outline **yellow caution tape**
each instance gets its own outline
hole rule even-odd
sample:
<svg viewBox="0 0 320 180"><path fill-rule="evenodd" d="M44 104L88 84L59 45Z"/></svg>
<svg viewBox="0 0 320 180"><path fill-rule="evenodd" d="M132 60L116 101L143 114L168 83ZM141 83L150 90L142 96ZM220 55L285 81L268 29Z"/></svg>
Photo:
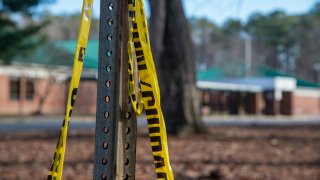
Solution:
<svg viewBox="0 0 320 180"><path fill-rule="evenodd" d="M130 26L129 35L128 51L129 57L129 92L132 105L137 115L141 115L142 109L145 109L148 123L149 135L151 141L152 151L154 158L154 162L156 170L157 179L164 179L173 180L174 178L170 164L169 157L165 123L160 104L160 91L157 76L150 46L148 29L144 7L142 0L129 0L129 28ZM138 70L139 79L137 75L135 70Z"/></svg>
<svg viewBox="0 0 320 180"><path fill-rule="evenodd" d="M60 136L57 144L52 163L48 176L48 180L61 180L62 176L63 167L65 154L67 135L68 127L73 107L75 101L78 88L83 65L84 61L85 52L86 50L89 33L92 13L93 0L84 0L83 3L81 19L80 26L80 31L78 36L78 40L75 57L74 56L74 61L71 81L68 96L68 100L67 102L65 118L64 118L60 133Z"/></svg>

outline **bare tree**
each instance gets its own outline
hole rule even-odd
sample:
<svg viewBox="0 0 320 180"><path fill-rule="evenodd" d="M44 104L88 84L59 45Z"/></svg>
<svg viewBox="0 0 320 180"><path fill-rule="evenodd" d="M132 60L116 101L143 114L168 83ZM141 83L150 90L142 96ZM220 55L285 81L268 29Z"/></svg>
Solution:
<svg viewBox="0 0 320 180"><path fill-rule="evenodd" d="M161 91L161 96L162 106L167 126L168 133L178 133L186 130L190 132L205 132L205 127L200 118L200 105L197 90L195 85L196 81L195 72L196 65L194 59L193 47L189 30L189 26L184 13L181 0L150 0L151 16L150 22L151 44L154 57L157 69Z"/></svg>
<svg viewBox="0 0 320 180"><path fill-rule="evenodd" d="M44 89L42 92L40 88L36 88L35 93L35 95L39 98L38 103L36 110L31 114L34 115L43 115L42 109L47 98L50 93L51 89L52 89L52 85L55 81L54 75L53 75L52 71L49 70L49 76L48 78L44 80L45 82ZM36 81L39 82L40 82L41 78L36 78Z"/></svg>

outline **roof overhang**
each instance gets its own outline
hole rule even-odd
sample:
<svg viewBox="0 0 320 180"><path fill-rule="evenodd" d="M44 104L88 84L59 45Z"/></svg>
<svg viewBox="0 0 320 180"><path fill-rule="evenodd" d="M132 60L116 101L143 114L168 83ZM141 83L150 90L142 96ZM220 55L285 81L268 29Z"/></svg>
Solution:
<svg viewBox="0 0 320 180"><path fill-rule="evenodd" d="M297 88L296 83L296 78L282 77L269 78L263 77L252 77L254 78L232 79L223 79L212 81L198 81L197 83L197 87L201 89L221 90L234 91L259 92L261 92L266 90L285 91L293 91Z"/></svg>

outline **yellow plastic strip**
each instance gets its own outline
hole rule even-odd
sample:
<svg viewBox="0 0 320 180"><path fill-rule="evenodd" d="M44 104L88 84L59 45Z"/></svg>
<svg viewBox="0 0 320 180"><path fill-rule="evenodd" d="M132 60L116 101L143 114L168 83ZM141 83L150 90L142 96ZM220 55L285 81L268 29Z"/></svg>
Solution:
<svg viewBox="0 0 320 180"><path fill-rule="evenodd" d="M137 66L137 62L135 56L135 51L132 37L132 33L129 33L128 52L128 61L129 59L128 68L129 77L128 81L129 95L133 109L138 116L142 114L143 108L142 96L140 92L140 88L138 83L139 81L137 71L138 71ZM130 29L132 28L131 26Z"/></svg>
<svg viewBox="0 0 320 180"><path fill-rule="evenodd" d="M62 176L63 167L66 147L66 143L67 137L68 127L72 111L80 81L81 74L83 66L85 53L86 48L89 34L92 12L93 0L84 0L83 3L81 19L80 24L80 31L78 37L78 41L76 51L74 58L74 61L72 75L69 92L68 94L68 98L65 117L61 128L60 135L56 148L52 162L52 165L49 172L48 176L48 180L61 180Z"/></svg>
<svg viewBox="0 0 320 180"><path fill-rule="evenodd" d="M148 123L149 134L156 171L157 179L164 179L173 180L174 178L172 170L170 165L166 131L165 123L160 104L160 91L156 72L149 41L148 25L147 24L143 2L142 0L129 0L129 21L130 25L129 36L129 76L134 74L134 67L137 66L139 77L139 82L135 82L135 78L129 78L130 95L134 95L139 91L145 111ZM138 116L141 110L134 106L140 103L135 99L131 98L132 105L138 112ZM140 86L138 90L134 90L136 83Z"/></svg>

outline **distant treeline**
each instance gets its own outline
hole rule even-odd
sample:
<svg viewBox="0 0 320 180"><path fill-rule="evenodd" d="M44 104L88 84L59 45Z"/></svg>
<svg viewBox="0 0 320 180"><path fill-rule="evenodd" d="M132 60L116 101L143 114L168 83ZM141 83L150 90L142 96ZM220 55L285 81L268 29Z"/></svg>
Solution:
<svg viewBox="0 0 320 180"><path fill-rule="evenodd" d="M238 67L244 64L245 54L245 38L252 38L252 45L253 69L258 66L265 65L287 73L296 75L308 80L317 81L316 65L320 63L320 53L319 49L320 41L320 3L313 6L309 11L304 14L294 15L289 15L282 11L275 11L268 14L253 13L246 22L242 22L236 19L231 19L227 21L220 27L211 22L206 19L190 19L191 28L193 33L193 39L195 43L195 47L196 59L200 67L222 67L229 76L238 76L239 72L235 71L235 67Z"/></svg>
<svg viewBox="0 0 320 180"><path fill-rule="evenodd" d="M225 22L221 27L206 19L201 19L193 18L189 19L192 36L195 46L193 51L199 68L206 68L215 67L222 68L227 76L240 76L244 73L236 71L235 68L242 67L245 59L245 44L244 36L250 37L252 41L252 49L253 69L258 66L264 65L293 74L312 81L316 81L316 72L315 67L317 63L320 63L320 3L316 3L309 11L304 14L294 15L289 15L282 11L275 11L268 14L262 14L258 13L252 14L246 22L242 22L236 19L231 19ZM17 0L13 1L9 0L0 0L0 62L9 64L14 57L19 53L30 53L35 47L46 42L61 40L77 39L80 14L71 14L53 15L47 12L37 12L35 7L41 3L45 3L54 2L54 0L35 0L31 1ZM97 18L93 18L90 34L90 39L98 39L99 21ZM12 15L16 16L20 13L20 18L13 20Z"/></svg>

